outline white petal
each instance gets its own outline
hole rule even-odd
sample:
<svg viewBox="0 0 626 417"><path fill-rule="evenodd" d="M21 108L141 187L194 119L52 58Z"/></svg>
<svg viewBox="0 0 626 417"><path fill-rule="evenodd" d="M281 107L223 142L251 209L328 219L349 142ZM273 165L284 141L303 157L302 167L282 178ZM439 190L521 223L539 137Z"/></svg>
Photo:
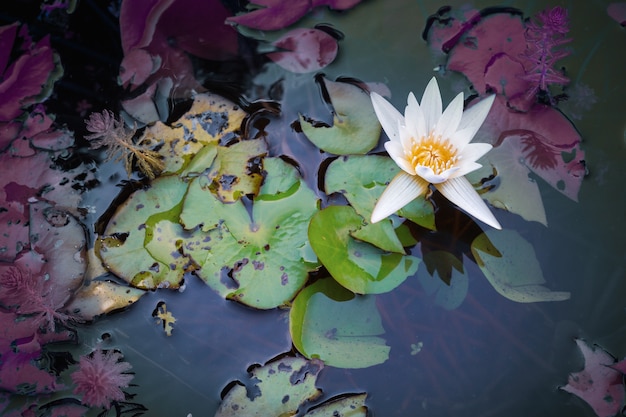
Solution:
<svg viewBox="0 0 626 417"><path fill-rule="evenodd" d="M457 129L459 130L468 128L473 131L470 137L474 136L486 118L490 110L495 99L495 95L491 95L472 106L465 111Z"/></svg>
<svg viewBox="0 0 626 417"><path fill-rule="evenodd" d="M392 140L399 140L398 125L399 121L403 123L404 122L404 118L400 112L390 103L377 93L371 92L370 96L374 110L381 125L388 137Z"/></svg>
<svg viewBox="0 0 626 417"><path fill-rule="evenodd" d="M405 154L411 154L414 139L414 135L411 133L407 127L399 124L398 128L400 141Z"/></svg>
<svg viewBox="0 0 626 417"><path fill-rule="evenodd" d="M401 144L397 142L391 141L384 142L384 146L390 156L398 166L406 172L411 175L415 175L415 171L413 166L405 159L405 155Z"/></svg>
<svg viewBox="0 0 626 417"><path fill-rule="evenodd" d="M431 167L425 166L417 166L415 169L417 175L424 179L427 183L437 184L445 181L453 175L451 175L459 169L456 166L445 171L440 174L435 174Z"/></svg>
<svg viewBox="0 0 626 417"><path fill-rule="evenodd" d="M429 132L426 128L426 124L423 111L413 93L411 92L408 97L407 102L407 106L405 110L405 123L408 130L416 140L428 135Z"/></svg>
<svg viewBox="0 0 626 417"><path fill-rule="evenodd" d="M453 133L449 138L452 144L458 149L463 149L467 144L471 142L476 132L476 130L472 128L463 128L465 129L460 129Z"/></svg>
<svg viewBox="0 0 626 417"><path fill-rule="evenodd" d="M476 162L465 162L463 163L459 163L456 168L458 169L449 175L449 179L458 177L463 176L478 169L482 167L482 165Z"/></svg>
<svg viewBox="0 0 626 417"><path fill-rule="evenodd" d="M462 162L475 162L492 149L492 145L485 143L470 143L463 148L459 155Z"/></svg>
<svg viewBox="0 0 626 417"><path fill-rule="evenodd" d="M399 210L426 191L428 184L419 177L410 175L401 170L392 180L382 194L375 206L372 213L370 222L375 223L385 218Z"/></svg>
<svg viewBox="0 0 626 417"><path fill-rule="evenodd" d="M426 132L430 133L435 127L442 114L442 103L439 88L435 77L433 77L428 84L424 92L420 105L424 114Z"/></svg>
<svg viewBox="0 0 626 417"><path fill-rule="evenodd" d="M465 177L457 177L442 183L434 185L446 198L476 218L497 229L501 229L501 226L480 196Z"/></svg>
<svg viewBox="0 0 626 417"><path fill-rule="evenodd" d="M463 115L463 93L461 92L452 100L443 113L436 126L434 132L434 136L440 136L445 139L449 138L456 132Z"/></svg>

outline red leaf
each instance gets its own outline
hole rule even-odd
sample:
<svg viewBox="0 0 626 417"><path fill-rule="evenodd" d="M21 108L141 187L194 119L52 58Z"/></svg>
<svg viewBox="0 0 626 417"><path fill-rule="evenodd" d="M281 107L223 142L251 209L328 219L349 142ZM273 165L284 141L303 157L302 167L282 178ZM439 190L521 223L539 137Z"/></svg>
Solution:
<svg viewBox="0 0 626 417"><path fill-rule="evenodd" d="M509 139L520 140L525 158L524 163L534 172L563 194L576 201L582 180L586 172L584 151L580 147L580 136L570 121L557 110L552 107L536 103L526 112L513 111L508 106L504 97L498 96L492 107L491 112L477 135L477 141L489 142L496 146Z"/></svg>
<svg viewBox="0 0 626 417"><path fill-rule="evenodd" d="M308 29L298 28L289 32L274 43L276 47L286 51L269 53L268 57L282 67L289 71L296 73L303 73L316 71L328 65L335 59L338 49L337 41L331 36L325 32L315 29Z"/></svg>
<svg viewBox="0 0 626 417"><path fill-rule="evenodd" d="M240 25L255 29L264 30L278 30L286 27L298 21L313 8L321 6L328 6L333 9L338 10L344 10L353 7L362 0L257 0L252 0L251 4L258 7L250 12L236 16L227 18L227 23Z"/></svg>
<svg viewBox="0 0 626 417"><path fill-rule="evenodd" d="M579 397L589 404L599 417L613 417L619 412L624 400L624 386L622 380L622 373L610 368L615 362L614 358L604 350L598 347L593 349L583 341L577 338L576 342L583 355L585 362L585 366L582 371L570 374L567 385L560 388Z"/></svg>
<svg viewBox="0 0 626 417"><path fill-rule="evenodd" d="M626 3L622 2L616 2L614 3L610 3L607 7L607 12L610 17L614 20L618 22L621 26L626 27Z"/></svg>
<svg viewBox="0 0 626 417"><path fill-rule="evenodd" d="M124 85L128 83L135 87L147 81L150 84L164 78L170 78L177 83L178 91L182 94L187 90L201 88L193 76L193 66L186 52L205 59L218 60L230 59L237 55L238 49L237 32L223 22L230 14L219 0L196 1L192 0L149 0L147 1L123 1L120 15L122 46L125 54L120 77Z"/></svg>

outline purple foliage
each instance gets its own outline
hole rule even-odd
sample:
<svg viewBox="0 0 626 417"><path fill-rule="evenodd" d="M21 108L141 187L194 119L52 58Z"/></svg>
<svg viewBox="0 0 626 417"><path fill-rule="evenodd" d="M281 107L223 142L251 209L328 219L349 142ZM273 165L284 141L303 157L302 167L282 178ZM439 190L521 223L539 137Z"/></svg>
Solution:
<svg viewBox="0 0 626 417"><path fill-rule="evenodd" d="M533 83L533 87L529 94L533 95L539 90L547 91L549 84L567 85L569 79L553 68L557 60L569 55L569 50L561 49L560 46L571 41L566 35L569 30L568 14L566 9L557 6L551 9L547 9L537 14L535 18L526 25L525 37L527 42L527 48L523 56L526 62L526 74L520 78Z"/></svg>
<svg viewBox="0 0 626 417"><path fill-rule="evenodd" d="M121 388L126 388L134 376L125 372L131 369L131 365L127 362L120 361L122 357L120 353L112 351L104 352L97 348L91 355L81 356L79 364L79 369L72 373L71 377L76 386L74 393L82 395L82 404L93 407L104 407L108 409L113 401L122 401L126 398Z"/></svg>
<svg viewBox="0 0 626 417"><path fill-rule="evenodd" d="M11 307L17 314L32 316L35 318L35 322L43 326L50 332L54 332L55 328L55 319L65 325L70 318L70 316L60 311L64 304L57 304L53 297L50 297L51 289L46 286L44 278L33 275L29 270L16 266L11 266L0 275L0 302L7 307Z"/></svg>

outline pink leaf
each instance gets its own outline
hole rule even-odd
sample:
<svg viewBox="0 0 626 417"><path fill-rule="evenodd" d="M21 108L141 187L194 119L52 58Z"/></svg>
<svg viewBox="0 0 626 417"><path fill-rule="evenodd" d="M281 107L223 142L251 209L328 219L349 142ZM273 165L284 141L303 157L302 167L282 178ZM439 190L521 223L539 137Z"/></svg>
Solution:
<svg viewBox="0 0 626 417"><path fill-rule="evenodd" d="M294 0L290 1L278 0L254 0L250 3L260 7L248 13L228 18L226 22L232 24L236 24L260 30L277 30L288 26L294 23L303 17L310 9L310 4L309 0Z"/></svg>
<svg viewBox="0 0 626 417"><path fill-rule="evenodd" d="M580 147L580 136L570 121L557 110L550 106L539 104L535 104L526 112L513 111L507 106L505 98L498 96L492 107L491 112L476 137L478 141L491 142L495 147L509 138L515 138L521 141L522 149L525 158L524 163L534 172L566 196L576 201L583 178L586 172L584 151Z"/></svg>
<svg viewBox="0 0 626 417"><path fill-rule="evenodd" d="M570 374L567 385L560 388L579 397L589 404L599 417L613 417L619 412L624 400L624 386L622 381L623 375L609 366L615 364L615 359L605 351L599 347L592 349L583 341L577 338L576 342L583 355L585 361L585 365L582 371Z"/></svg>
<svg viewBox="0 0 626 417"><path fill-rule="evenodd" d="M25 53L17 58L6 70L2 77L2 81L0 84L0 120L8 121L17 117L23 112L23 108L37 101L35 99L42 91L43 87L47 82L55 66L53 52L49 43L49 37L45 37L32 47Z"/></svg>
<svg viewBox="0 0 626 417"><path fill-rule="evenodd" d="M618 22L621 26L626 27L626 2L616 2L614 3L610 3L607 7L607 14L614 20Z"/></svg>
<svg viewBox="0 0 626 417"><path fill-rule="evenodd" d="M206 59L217 60L231 59L238 54L238 43L236 30L224 23L230 12L217 0L207 0L199 2L194 0L150 0L146 1L123 1L120 15L122 46L125 54L120 77L123 84L129 83L133 88L145 82L149 84L163 78L170 78L176 81L177 91L183 94L189 90L202 88L193 77L193 67L187 53Z"/></svg>
<svg viewBox="0 0 626 417"><path fill-rule="evenodd" d="M485 81L485 75L495 58L505 55L512 61L517 61L526 48L526 41L524 37L524 26L519 16L502 13L483 17L479 23L466 32L454 47L450 51L447 66L449 70L461 72L467 77L477 91L481 93L487 92L487 85Z"/></svg>
<svg viewBox="0 0 626 417"><path fill-rule="evenodd" d="M315 29L309 29L299 28L291 31L272 44L286 52L269 52L268 57L282 67L289 71L296 73L303 73L316 71L328 65L335 59L338 49L337 41L331 36L325 32Z"/></svg>
<svg viewBox="0 0 626 417"><path fill-rule="evenodd" d="M17 33L17 29L20 23L16 22L9 25L4 26L0 27L0 73L4 72L8 64L10 56Z"/></svg>
<svg viewBox="0 0 626 417"><path fill-rule="evenodd" d="M623 360L619 362L612 365L610 367L626 375L626 359L623 359Z"/></svg>
<svg viewBox="0 0 626 417"><path fill-rule="evenodd" d="M255 29L264 30L278 30L291 25L299 20L313 8L321 6L328 6L333 9L340 10L344 10L353 7L362 0L257 0L252 0L253 10L247 13L227 18L227 23L240 25Z"/></svg>

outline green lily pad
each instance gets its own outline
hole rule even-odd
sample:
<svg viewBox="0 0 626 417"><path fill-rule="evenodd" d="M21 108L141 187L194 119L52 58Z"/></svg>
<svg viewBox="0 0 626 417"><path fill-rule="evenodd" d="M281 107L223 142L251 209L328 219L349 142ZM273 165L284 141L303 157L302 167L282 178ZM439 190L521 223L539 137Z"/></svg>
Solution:
<svg viewBox="0 0 626 417"><path fill-rule="evenodd" d="M474 184L481 184L480 192L482 197L488 201L495 207L503 209L519 215L527 221L536 221L547 226L547 219L539 188L537 182L529 177L530 169L523 163L524 157L519 144L511 140L506 140L499 146L494 148L479 160L483 167L471 173L466 177Z"/></svg>
<svg viewBox="0 0 626 417"><path fill-rule="evenodd" d="M418 258L397 253L389 253L365 242L355 240L351 234L363 226L363 220L351 206L330 206L314 215L309 226L309 238L312 247L321 262L335 279L343 286L353 292L361 294L370 294L388 292L400 285L406 278L416 272L419 262Z"/></svg>
<svg viewBox="0 0 626 417"><path fill-rule="evenodd" d="M74 296L72 300L64 309L81 319L89 322L98 316L126 308L135 302L146 293L145 291L107 281L94 281L80 288Z"/></svg>
<svg viewBox="0 0 626 417"><path fill-rule="evenodd" d="M422 257L427 268L420 268L417 277L425 292L429 295L434 296L434 303L448 310L453 310L460 306L467 295L469 284L468 276L464 271L462 263L452 253L445 251L432 251ZM432 270L428 267L433 266Z"/></svg>
<svg viewBox="0 0 626 417"><path fill-rule="evenodd" d="M359 394L348 394L325 402L307 412L303 417L367 417L367 407L365 406L365 402L367 395L366 393L361 393Z"/></svg>
<svg viewBox="0 0 626 417"><path fill-rule="evenodd" d="M210 190L210 183L200 177L191 181L180 219L188 230L199 226L183 243L183 249L200 267L196 274L222 296L256 308L267 309L287 304L305 283L309 272L319 267L318 260L311 256L306 232L311 216L319 209L315 195L295 173L295 169L278 158L265 158L263 164L266 174L265 181L253 203L250 213L241 200L231 203L222 203Z"/></svg>
<svg viewBox="0 0 626 417"><path fill-rule="evenodd" d="M256 417L279 416L291 416L296 414L299 407L307 401L312 401L321 395L321 391L315 386L318 374L323 368L323 364L319 361L309 361L303 358L285 357L260 367L253 368L250 372L250 378L244 382L235 381L224 397L214 417L239 417L243 416Z"/></svg>
<svg viewBox="0 0 626 417"><path fill-rule="evenodd" d="M103 236L99 237L97 244L97 253L107 268L133 286L143 289L153 289L161 287L178 288L185 272L190 268L190 260L180 252L180 246L184 233L178 221L182 206L182 201L188 186L176 176L166 176L155 179L149 188L136 191L119 207L106 226Z"/></svg>
<svg viewBox="0 0 626 417"><path fill-rule="evenodd" d="M302 290L295 299L290 314L290 331L294 345L300 353L310 358L319 358L328 365L343 368L364 368L385 362L389 356L390 347L385 344L385 340L379 336L385 333L373 296L356 296L338 284L333 279L327 278L318 281Z"/></svg>
<svg viewBox="0 0 626 417"><path fill-rule="evenodd" d="M338 192L343 194L358 214L364 218L368 224L359 230L357 238L367 241L385 250L403 252L402 245L398 251L399 243L393 232L392 223L389 219L373 224L369 224L369 220L376 202L392 178L401 170L391 158L375 155L355 156L341 157L332 162L328 167L325 178L325 189L327 194ZM401 216L407 218L415 223L431 230L435 230L435 219L433 205L422 196L416 199L397 213Z"/></svg>
<svg viewBox="0 0 626 417"><path fill-rule="evenodd" d="M356 85L343 82L334 82L323 78L320 86L330 98L333 108L333 126L320 126L319 122L314 122L300 115L300 122L304 135L319 148L327 152L340 155L353 154L365 154L376 146L380 138L381 126L374 112L369 94Z"/></svg>
<svg viewBox="0 0 626 417"><path fill-rule="evenodd" d="M543 285L545 280L532 245L522 238L516 231L508 230L499 231L489 230L473 240L471 247L472 252L479 266L495 290L505 297L514 301L523 303L549 301L562 301L570 298L570 292L552 291Z"/></svg>

